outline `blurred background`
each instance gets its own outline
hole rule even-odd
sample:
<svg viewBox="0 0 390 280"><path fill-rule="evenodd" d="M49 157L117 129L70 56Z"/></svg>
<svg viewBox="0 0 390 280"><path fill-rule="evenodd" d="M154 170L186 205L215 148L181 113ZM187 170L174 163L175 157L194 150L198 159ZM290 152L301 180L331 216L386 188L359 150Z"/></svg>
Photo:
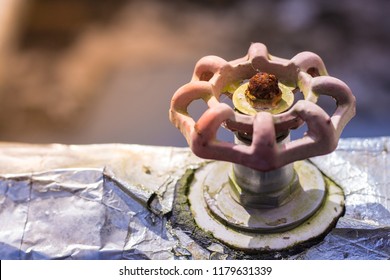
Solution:
<svg viewBox="0 0 390 280"><path fill-rule="evenodd" d="M213 54L230 60L245 56L251 42L263 42L273 55L289 59L301 51L309 50L321 56L330 74L346 82L357 98L357 115L345 129L341 137L361 137L390 136L390 52L390 0L347 0L343 1L297 0L216 0L204 1L112 0L0 0L0 141L78 144L103 143L126 143L175 146L187 146L183 137L168 121L168 111L171 98L175 90L190 80L195 63L203 56Z"/></svg>

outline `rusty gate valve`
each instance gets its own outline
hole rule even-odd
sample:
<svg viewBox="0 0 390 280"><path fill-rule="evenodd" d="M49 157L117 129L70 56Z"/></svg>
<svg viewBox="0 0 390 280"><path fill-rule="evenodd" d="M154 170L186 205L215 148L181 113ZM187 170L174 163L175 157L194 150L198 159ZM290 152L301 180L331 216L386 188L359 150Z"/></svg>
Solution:
<svg viewBox="0 0 390 280"><path fill-rule="evenodd" d="M339 79L328 76L324 63L318 55L310 52L301 52L289 60L270 55L265 45L258 43L252 43L246 56L229 62L217 56L206 56L197 61L191 81L177 90L172 98L170 112L170 120L184 135L192 151L199 157L235 163L260 171L270 171L296 161L332 152L336 147L342 131L355 114L355 98L347 85ZM265 73L273 75L277 78L279 87L284 94L278 105L255 108L249 104L243 93L248 87L248 80L258 73ZM230 130L244 136L250 140L248 145L226 142L217 139L217 131L221 125ZM208 108L196 123L188 112L188 106L197 99L201 99L207 104ZM307 123L307 131L302 138L278 145L277 140L280 136L287 135L291 129L295 129ZM331 117L320 107L316 103L320 95L332 96L338 106ZM220 101L223 94L233 99L234 109ZM299 91L303 93L303 99L294 103L294 95Z"/></svg>

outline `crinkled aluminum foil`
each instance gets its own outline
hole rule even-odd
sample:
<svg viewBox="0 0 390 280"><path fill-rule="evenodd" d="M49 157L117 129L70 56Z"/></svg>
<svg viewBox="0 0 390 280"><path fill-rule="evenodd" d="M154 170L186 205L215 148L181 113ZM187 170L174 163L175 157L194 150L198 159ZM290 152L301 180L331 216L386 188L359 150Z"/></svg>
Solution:
<svg viewBox="0 0 390 280"><path fill-rule="evenodd" d="M0 144L0 259L175 259L175 249L180 242L168 232L166 227L167 221L165 214L172 208L174 186L188 168L196 168L203 161L195 157L188 149L131 145L90 145L84 146Z"/></svg>
<svg viewBox="0 0 390 280"><path fill-rule="evenodd" d="M346 210L344 216L339 219L335 229L326 236L323 242L313 247L296 257L300 259L390 259L390 141L389 137L367 139L341 139L336 151L328 155L314 158L310 160L326 175L343 188L345 195Z"/></svg>
<svg viewBox="0 0 390 280"><path fill-rule="evenodd" d="M204 161L196 157L186 148L158 147L114 144L75 146L57 145L35 145L4 143L0 145L0 259L206 259L227 257L220 245L215 244L203 249L183 231L170 225L168 217L172 207L175 185L188 168L198 168ZM336 151L329 155L313 158L313 162L329 177L344 188L346 198L346 212L337 225L320 243L291 258L296 259L390 259L390 162L389 158L390 138L342 139Z"/></svg>

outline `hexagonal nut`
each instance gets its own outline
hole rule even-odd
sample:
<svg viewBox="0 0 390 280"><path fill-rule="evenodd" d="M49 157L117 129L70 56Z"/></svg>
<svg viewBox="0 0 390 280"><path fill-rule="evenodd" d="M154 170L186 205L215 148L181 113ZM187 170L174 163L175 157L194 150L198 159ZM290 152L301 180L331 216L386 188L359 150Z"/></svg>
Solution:
<svg viewBox="0 0 390 280"><path fill-rule="evenodd" d="M279 207L285 204L291 200L298 193L301 188L299 182L298 177L296 173L290 183L280 190L275 192L260 193L256 193L244 190L237 183L230 175L229 177L230 189L230 193L235 200L242 205L246 206L250 208L257 208L255 209L264 208L274 208Z"/></svg>

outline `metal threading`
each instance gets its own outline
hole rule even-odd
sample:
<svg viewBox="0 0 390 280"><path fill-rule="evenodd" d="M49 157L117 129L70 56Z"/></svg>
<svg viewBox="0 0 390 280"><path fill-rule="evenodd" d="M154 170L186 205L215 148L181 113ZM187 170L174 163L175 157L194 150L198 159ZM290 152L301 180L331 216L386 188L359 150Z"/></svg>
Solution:
<svg viewBox="0 0 390 280"><path fill-rule="evenodd" d="M231 187L230 192L232 196L238 203L251 208L269 208L281 206L291 200L299 187L298 179L292 163L271 171L265 172L258 171L248 167L238 164L232 164L232 170L229 176L230 184ZM248 135L244 135L241 133L235 133L235 140L236 144L246 145L250 145L251 137ZM290 137L288 131L280 134L277 138L278 145L282 145L290 141Z"/></svg>
<svg viewBox="0 0 390 280"><path fill-rule="evenodd" d="M238 164L233 164L229 177L231 187L230 192L232 197L241 205L253 208L269 208L278 207L286 203L292 199L299 186L298 179L292 163L267 172L263 172ZM281 85L276 78L271 81L268 77L267 73L262 74L258 73L249 80L249 82L244 84L235 91L233 95L234 102L233 103L236 111L242 114L249 115L254 113L247 108L257 111L252 105L248 103L247 96L252 81L255 92L250 92L251 96L257 96L257 87L264 95L264 90L270 90L277 91L273 88L277 86L281 95L279 102L271 104L272 108L268 108L267 110L278 107L284 102L287 97L292 94L289 88ZM239 145L251 145L252 141L252 135L238 131L235 134L235 143ZM276 136L277 145L283 145L290 141L289 129L278 133ZM238 98L238 96L244 92L245 98ZM245 104L250 107L244 107ZM292 104L286 103L288 106ZM263 84L266 82L270 84Z"/></svg>

